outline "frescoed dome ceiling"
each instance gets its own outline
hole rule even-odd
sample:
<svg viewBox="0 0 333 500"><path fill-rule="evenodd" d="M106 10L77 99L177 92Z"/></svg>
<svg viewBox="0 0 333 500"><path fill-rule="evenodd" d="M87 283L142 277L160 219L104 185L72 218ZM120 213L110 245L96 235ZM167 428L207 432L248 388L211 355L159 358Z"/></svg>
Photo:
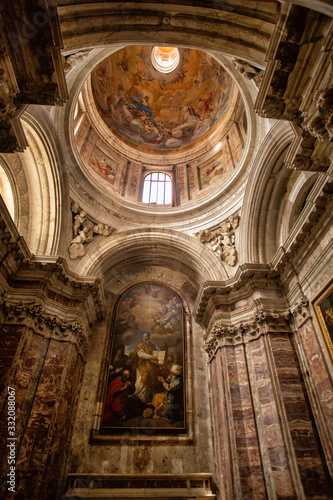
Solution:
<svg viewBox="0 0 333 500"><path fill-rule="evenodd" d="M227 59L218 62L209 53L185 48L129 46L112 52L96 61L93 71L87 75L73 110L73 132L77 157L84 174L107 195L125 198L130 205L148 205L143 199L143 183L146 175L152 172L161 172L173 179L173 188L177 198L172 202L178 206L196 204L200 199L213 200L213 193L219 194L223 188L227 188L244 164L248 149L249 139L245 103L234 68Z"/></svg>
<svg viewBox="0 0 333 500"><path fill-rule="evenodd" d="M229 116L236 88L232 78L210 55L204 52L190 49L180 48L178 66L175 54L168 48L157 48L157 65L152 62L153 47L129 46L112 54L101 62L93 71L91 81L94 100L101 117L114 134L127 144L148 153L171 153L180 152L204 141ZM155 66L162 68L168 64L167 58L172 56L170 63L177 67L168 73L159 71Z"/></svg>

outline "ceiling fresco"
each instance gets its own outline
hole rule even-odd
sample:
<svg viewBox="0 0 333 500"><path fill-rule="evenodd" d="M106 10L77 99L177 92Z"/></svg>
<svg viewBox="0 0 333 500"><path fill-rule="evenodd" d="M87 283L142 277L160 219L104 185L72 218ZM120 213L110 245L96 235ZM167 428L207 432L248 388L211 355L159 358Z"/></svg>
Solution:
<svg viewBox="0 0 333 500"><path fill-rule="evenodd" d="M179 49L180 61L176 69L167 74L157 71L153 66L151 60L152 47L129 46L114 53L99 64L92 74L92 86L93 94L98 111L105 122L114 133L128 144L135 147L139 145L142 150L151 153L177 152L188 146L207 138L223 120L226 116L226 112L232 101L236 86L229 74L211 56L204 52L190 49Z"/></svg>

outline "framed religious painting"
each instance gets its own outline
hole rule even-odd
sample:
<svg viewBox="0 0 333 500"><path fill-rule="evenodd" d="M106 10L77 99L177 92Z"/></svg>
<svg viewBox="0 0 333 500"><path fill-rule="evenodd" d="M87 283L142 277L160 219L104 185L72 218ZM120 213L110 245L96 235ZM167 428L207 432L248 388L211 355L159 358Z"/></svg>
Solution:
<svg viewBox="0 0 333 500"><path fill-rule="evenodd" d="M122 294L115 306L111 325L111 340L108 358L107 374L105 374L104 397L100 431L101 435L125 434L162 435L160 434L177 435L186 431L186 396L185 392L186 382L185 354L184 307L178 294L169 287L159 283L148 282L135 285Z"/></svg>
<svg viewBox="0 0 333 500"><path fill-rule="evenodd" d="M333 361L333 280L321 293L315 300L313 303L315 311L320 327L324 340L326 344L332 361Z"/></svg>

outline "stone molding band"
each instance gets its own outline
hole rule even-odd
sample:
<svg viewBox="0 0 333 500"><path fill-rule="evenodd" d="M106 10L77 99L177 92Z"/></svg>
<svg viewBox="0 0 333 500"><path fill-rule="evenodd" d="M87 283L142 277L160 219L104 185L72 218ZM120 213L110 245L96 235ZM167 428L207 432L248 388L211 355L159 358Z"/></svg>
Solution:
<svg viewBox="0 0 333 500"><path fill-rule="evenodd" d="M227 326L225 321L221 319L217 319L214 323L210 331L205 337L205 349L208 354L210 360L213 358L217 350L222 347L239 345L248 343L258 338L263 335L270 334L287 334L291 333L290 324L290 314L288 310L286 313L278 314L261 312L256 314L247 322L242 322L234 326Z"/></svg>
<svg viewBox="0 0 333 500"><path fill-rule="evenodd" d="M62 320L53 315L48 314L41 304L36 303L25 304L21 301L17 303L12 303L0 297L0 324L22 325L33 330L36 334L41 335L45 338L49 338L58 341L63 341L75 344L83 358L85 358L90 341L90 335L87 329L79 318L73 319L72 321Z"/></svg>

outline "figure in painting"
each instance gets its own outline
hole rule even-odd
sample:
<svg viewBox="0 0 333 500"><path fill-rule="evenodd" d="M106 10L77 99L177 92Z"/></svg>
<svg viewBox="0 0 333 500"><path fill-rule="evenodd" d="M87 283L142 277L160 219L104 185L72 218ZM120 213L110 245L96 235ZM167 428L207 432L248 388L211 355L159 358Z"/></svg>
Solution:
<svg viewBox="0 0 333 500"><path fill-rule="evenodd" d="M106 157L103 155L98 159L96 155L92 155L95 157L90 160L91 164L95 166L98 170L100 174L105 180L113 182L115 176L115 172L112 166L106 161Z"/></svg>
<svg viewBox="0 0 333 500"><path fill-rule="evenodd" d="M323 320L324 318L326 328L332 343L333 335L333 293L331 293L323 302L320 307L321 310L323 315Z"/></svg>
<svg viewBox="0 0 333 500"><path fill-rule="evenodd" d="M133 358L133 369L136 373L135 390L133 396L137 397L144 403L151 402L157 383L158 372L157 357L152 354L156 349L155 345L150 342L150 334L146 332L143 335L143 340L136 345Z"/></svg>
<svg viewBox="0 0 333 500"><path fill-rule="evenodd" d="M126 409L128 402L128 398L131 391L131 387L130 374L129 370L124 370L122 375L111 381L108 387L106 395L104 409L103 418L103 422L107 422L109 423L115 420L126 420Z"/></svg>
<svg viewBox="0 0 333 500"><path fill-rule="evenodd" d="M154 396L153 403L155 410L154 418L157 419L161 418L169 420L173 423L182 418L181 412L183 411L183 400L182 377L181 375L182 367L178 365L173 365L171 369L171 373L166 379L161 376L157 379L162 383L165 390L163 393L158 393Z"/></svg>
<svg viewBox="0 0 333 500"><path fill-rule="evenodd" d="M183 49L180 63L176 70L168 75L156 73L151 64L151 48L131 46L119 51L98 65L92 76L92 84L94 95L100 114L107 124L131 142L151 149L160 148L175 148L186 146L192 140L204 136L223 116L229 104L233 84L231 78L212 57L203 56L199 51ZM115 75L118 85L113 81ZM198 69L201 76L197 79Z"/></svg>
<svg viewBox="0 0 333 500"><path fill-rule="evenodd" d="M166 360L164 364L159 366L159 372L160 376L166 379L167 378L168 378L171 373L171 370L174 363L174 356L170 354L171 355L168 355Z"/></svg>
<svg viewBox="0 0 333 500"><path fill-rule="evenodd" d="M213 178L219 175L223 175L223 168L220 161L214 163L204 171L201 175L201 179L202 187L204 187L208 186Z"/></svg>

